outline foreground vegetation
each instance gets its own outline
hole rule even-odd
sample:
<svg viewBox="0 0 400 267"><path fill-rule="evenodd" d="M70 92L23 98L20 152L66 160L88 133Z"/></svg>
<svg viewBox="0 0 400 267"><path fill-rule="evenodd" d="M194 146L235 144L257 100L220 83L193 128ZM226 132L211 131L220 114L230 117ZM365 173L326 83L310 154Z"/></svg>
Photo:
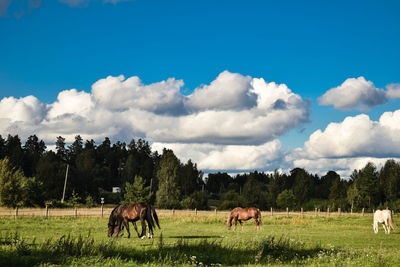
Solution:
<svg viewBox="0 0 400 267"><path fill-rule="evenodd" d="M253 222L245 222L244 231L227 231L225 225L225 216L178 215L180 216L161 216L161 230L156 230L156 238L143 240L123 237L110 239L106 237L108 220L99 218L71 218L63 217L46 219L37 217L23 218L15 220L11 218L1 218L0 223L0 266L63 265L77 266L86 265L109 266L120 265L124 266L141 265L151 266L166 265L200 266L259 265L307 265L340 266L344 265L363 266L395 266L400 264L400 256L397 252L400 247L400 236L396 229L391 235L385 235L381 228L377 236L373 233L371 216L359 217L306 217L264 216L262 231L255 232Z"/></svg>

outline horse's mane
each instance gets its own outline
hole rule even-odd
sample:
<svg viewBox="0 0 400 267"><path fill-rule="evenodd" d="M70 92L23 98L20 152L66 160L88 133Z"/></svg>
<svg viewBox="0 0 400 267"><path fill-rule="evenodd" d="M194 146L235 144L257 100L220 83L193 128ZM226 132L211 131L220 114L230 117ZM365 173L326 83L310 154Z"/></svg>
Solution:
<svg viewBox="0 0 400 267"><path fill-rule="evenodd" d="M110 226L114 226L115 224L116 218L116 214L115 214L117 210L121 205L117 205L112 211L109 218L109 221L108 225Z"/></svg>

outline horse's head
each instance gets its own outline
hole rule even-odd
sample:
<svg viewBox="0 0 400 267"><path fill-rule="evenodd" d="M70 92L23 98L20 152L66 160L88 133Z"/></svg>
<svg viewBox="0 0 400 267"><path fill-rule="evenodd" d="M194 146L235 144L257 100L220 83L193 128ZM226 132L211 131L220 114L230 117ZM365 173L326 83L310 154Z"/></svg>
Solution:
<svg viewBox="0 0 400 267"><path fill-rule="evenodd" d="M228 230L232 229L231 228L231 219L232 221L231 217L229 217L226 223L227 225Z"/></svg>

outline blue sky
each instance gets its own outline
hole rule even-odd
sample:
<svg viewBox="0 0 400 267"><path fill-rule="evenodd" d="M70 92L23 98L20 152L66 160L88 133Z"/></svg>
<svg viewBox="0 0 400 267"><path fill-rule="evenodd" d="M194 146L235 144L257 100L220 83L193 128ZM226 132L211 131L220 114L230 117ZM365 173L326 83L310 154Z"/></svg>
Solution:
<svg viewBox="0 0 400 267"><path fill-rule="evenodd" d="M210 84L225 71L255 78L262 78L268 83L285 84L292 92L311 104L306 117L300 117L296 123L287 123L283 130L262 138L248 137L249 143L244 136L239 145L260 145L276 139L280 142L279 156L274 156L272 162L244 167L226 166L221 169L236 170L282 168L294 166L293 157L287 155L297 148L302 148L312 133L319 129L323 132L330 122L342 123L346 117L354 118L361 114L367 114L371 121L378 121L383 112L394 112L400 108L399 97L385 97L386 101L359 109L356 105L345 110L328 105L322 107L317 100L330 89L338 87L348 79L362 76L376 88L387 91L387 84L400 84L400 2L396 1L177 1L118 1L88 0L36 1L0 0L0 99L13 97L17 100L32 94L44 106L41 111L46 113L57 100L59 93L73 88L90 94L93 83L110 76L116 77L122 74L125 79L137 75L145 86L172 78L183 81L184 85L178 86L181 93L188 96ZM211 138L210 145L228 145L209 133L198 139L185 136L181 138L159 140L142 128L129 131L132 127L115 134L116 139L142 136L160 144L203 143L205 138ZM397 154L390 152L377 156L366 150L365 154L345 152L339 155L319 152L317 159L375 157L381 159L387 154L396 158ZM95 127L81 133L77 129L59 133L66 135L80 134L92 137L97 129L99 137L103 132ZM13 129L23 137L25 127L9 125L1 130L0 134L5 135ZM304 166L316 171L323 171L331 166L319 169L303 162ZM203 163L203 157L181 153L183 157L197 158ZM58 133L49 131L43 136ZM204 162L205 169L213 169ZM227 151L222 146L217 151ZM165 111L155 110L156 115ZM50 120L43 114L43 120ZM293 161L288 164L287 157Z"/></svg>

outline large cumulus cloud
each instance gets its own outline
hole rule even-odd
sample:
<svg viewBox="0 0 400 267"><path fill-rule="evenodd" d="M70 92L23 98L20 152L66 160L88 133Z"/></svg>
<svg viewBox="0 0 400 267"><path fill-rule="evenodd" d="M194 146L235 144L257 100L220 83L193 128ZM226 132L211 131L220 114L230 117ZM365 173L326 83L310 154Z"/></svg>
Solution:
<svg viewBox="0 0 400 267"><path fill-rule="evenodd" d="M17 99L12 97L4 98L0 103L0 119L3 123L0 129L0 134L19 134L23 138L34 133L51 145L58 135L65 137L67 142L72 142L75 135L80 134L84 138L100 141L106 136L117 139L128 141L132 138L143 138L155 144L172 145L176 148L178 156L186 151L192 151L192 155L202 168L215 169L240 169L263 168L280 157L280 143L276 139L291 129L308 120L310 103L291 91L286 85L267 82L263 79L224 71L211 83L194 89L193 93L189 95L182 94L183 81L172 78L148 85L143 84L139 77L110 76L99 80L93 84L90 92L80 91L73 89L61 91L54 103L44 104L33 96Z"/></svg>
<svg viewBox="0 0 400 267"><path fill-rule="evenodd" d="M316 158L330 158L347 157L364 156L387 157L400 157L400 110L393 112L387 112L383 113L378 121L372 121L367 115L363 114L353 117L348 117L339 123L330 123L324 131L319 130L315 131L305 143L304 148L304 152L311 157Z"/></svg>
<svg viewBox="0 0 400 267"><path fill-rule="evenodd" d="M281 142L276 139L274 140L257 146L255 145L227 145L201 144L166 143L153 143L152 148L160 152L161 152L164 147L173 150L184 161L191 159L198 164L198 168L205 170L226 170L243 171L268 168L277 168L272 165L281 161L283 156Z"/></svg>
<svg viewBox="0 0 400 267"><path fill-rule="evenodd" d="M364 167L366 163L372 162L379 166L383 164L388 159L393 158L399 161L400 157L400 109L393 112L386 112L381 115L378 121L372 121L368 115L362 114L345 118L342 122L336 123L329 123L327 127L323 130L318 130L311 134L309 138L305 143L303 148L296 149L291 153L287 154L285 160L293 166L306 168L309 171L323 174L330 170L335 170L343 176L348 178L354 169L360 169Z"/></svg>

